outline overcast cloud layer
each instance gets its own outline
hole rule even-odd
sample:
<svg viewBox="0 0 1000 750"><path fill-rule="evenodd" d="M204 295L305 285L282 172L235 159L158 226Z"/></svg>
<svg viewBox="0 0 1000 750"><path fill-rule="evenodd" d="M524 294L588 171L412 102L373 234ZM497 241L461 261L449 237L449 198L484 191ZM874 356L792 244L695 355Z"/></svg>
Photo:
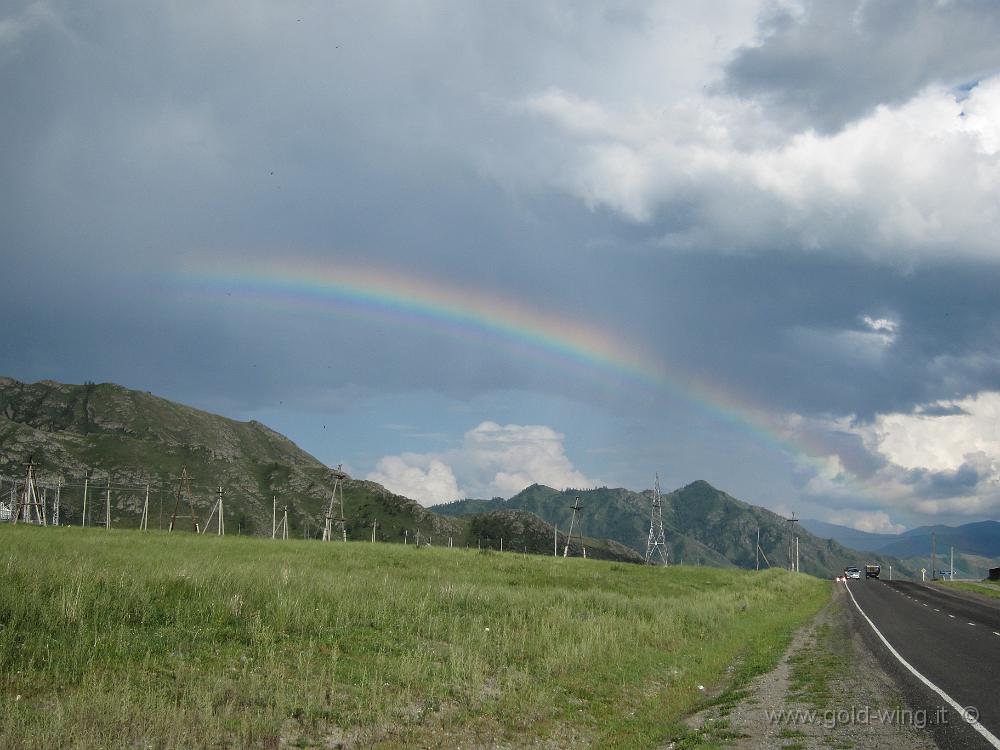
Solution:
<svg viewBox="0 0 1000 750"><path fill-rule="evenodd" d="M321 458L430 504L466 495L511 495L528 484L650 486L657 470L668 487L702 477L748 501L880 532L926 522L990 518L1000 513L1000 449L995 426L1000 403L1000 208L1000 10L993 2L798 2L525 4L238 2L196 5L41 1L0 5L0 218L5 277L0 372L20 379L111 380L241 418L262 418ZM348 308L263 304L234 277L250 262L370 265L386 273L459 288L609 335L667 372L666 388L635 384L592 362L562 363L496 335L446 335L418 320L373 316ZM232 286L207 291L190 280L207 265L233 271ZM693 393L720 394L714 407Z"/></svg>

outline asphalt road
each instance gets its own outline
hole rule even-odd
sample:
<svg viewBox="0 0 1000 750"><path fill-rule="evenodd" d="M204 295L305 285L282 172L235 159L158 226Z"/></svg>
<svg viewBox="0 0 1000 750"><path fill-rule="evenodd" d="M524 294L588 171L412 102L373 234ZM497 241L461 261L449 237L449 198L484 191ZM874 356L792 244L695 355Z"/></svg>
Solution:
<svg viewBox="0 0 1000 750"><path fill-rule="evenodd" d="M910 708L925 711L928 730L933 732L935 741L941 748L1000 748L962 718L960 707L974 707L982 726L996 737L1000 737L1000 603L945 590L938 586L908 582L889 582L863 579L846 582L855 602L848 601L852 623L869 643L885 669L894 675L901 685ZM903 666L854 606L854 602L906 662L958 704L958 709Z"/></svg>

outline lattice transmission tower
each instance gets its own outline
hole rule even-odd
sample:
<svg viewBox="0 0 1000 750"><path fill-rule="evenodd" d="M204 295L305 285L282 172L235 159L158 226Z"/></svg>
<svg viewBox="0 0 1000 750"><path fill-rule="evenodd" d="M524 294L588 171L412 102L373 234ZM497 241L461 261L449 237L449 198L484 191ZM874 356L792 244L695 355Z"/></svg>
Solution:
<svg viewBox="0 0 1000 750"><path fill-rule="evenodd" d="M333 472L334 481L334 485L330 500L325 517L325 521L322 539L324 541L332 541L333 531L333 523L336 522L341 528L343 542L347 542L346 527L346 519L344 515L343 484L346 475L342 470L339 464L337 470ZM339 491L339 517L334 517L334 511L338 498L338 489Z"/></svg>
<svg viewBox="0 0 1000 750"><path fill-rule="evenodd" d="M187 498L187 502L190 512L190 517L194 533L198 534L200 529L194 507L190 489L190 484L193 478L189 476L185 467L183 467L181 476L178 479L178 485L175 500L168 531L172 532L176 527L177 514L179 506L183 498ZM109 499L110 497L110 478L109 480Z"/></svg>
<svg viewBox="0 0 1000 750"><path fill-rule="evenodd" d="M42 525L47 525L44 503L39 499L33 457L29 457L29 462L25 464L26 472L23 491L17 498L12 511L12 521L16 525L20 520L27 523Z"/></svg>
<svg viewBox="0 0 1000 750"><path fill-rule="evenodd" d="M662 517L662 502L659 481L657 472L653 493L651 517L651 521L644 561L648 564L659 564L654 561L654 557L658 554L664 566L668 565L668 553Z"/></svg>

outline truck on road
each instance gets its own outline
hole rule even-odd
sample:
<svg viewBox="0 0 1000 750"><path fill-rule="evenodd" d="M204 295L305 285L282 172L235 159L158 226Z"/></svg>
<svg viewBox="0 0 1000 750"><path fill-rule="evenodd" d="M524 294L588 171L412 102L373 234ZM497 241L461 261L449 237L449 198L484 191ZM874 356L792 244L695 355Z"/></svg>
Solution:
<svg viewBox="0 0 1000 750"><path fill-rule="evenodd" d="M881 571L881 566L878 564L874 564L870 563L865 565L865 579L872 578L878 579Z"/></svg>

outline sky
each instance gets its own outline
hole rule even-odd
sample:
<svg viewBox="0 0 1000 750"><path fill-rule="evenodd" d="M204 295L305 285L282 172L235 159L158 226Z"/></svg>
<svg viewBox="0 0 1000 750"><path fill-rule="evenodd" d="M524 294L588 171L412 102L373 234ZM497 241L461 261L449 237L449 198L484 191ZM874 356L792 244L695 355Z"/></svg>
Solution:
<svg viewBox="0 0 1000 750"><path fill-rule="evenodd" d="M234 418L263 420L324 462L431 505L464 497L509 497L535 481L559 488L680 486L699 479L771 510L878 532L999 517L1000 479L1000 8L992 1L512 2L76 2L0 0L0 256L2 267L0 373L23 381L116 382Z"/></svg>

